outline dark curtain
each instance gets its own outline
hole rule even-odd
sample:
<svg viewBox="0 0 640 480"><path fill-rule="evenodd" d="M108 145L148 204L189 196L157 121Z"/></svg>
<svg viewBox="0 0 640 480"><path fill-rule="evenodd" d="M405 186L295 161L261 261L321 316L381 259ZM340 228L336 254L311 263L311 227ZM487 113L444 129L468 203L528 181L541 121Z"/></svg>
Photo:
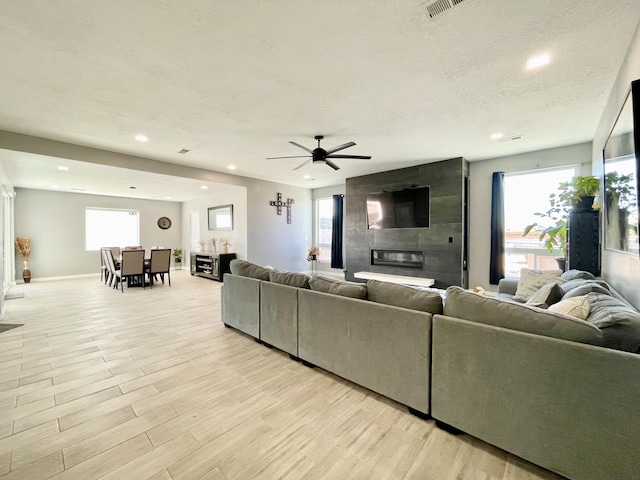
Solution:
<svg viewBox="0 0 640 480"><path fill-rule="evenodd" d="M336 268L343 269L343 225L344 221L343 204L343 195L333 195L333 213L332 232L331 255L331 268Z"/></svg>
<svg viewBox="0 0 640 480"><path fill-rule="evenodd" d="M504 237L505 233L504 218L504 172L494 172L492 178L492 194L491 217L491 243L490 266L490 284L497 285L500 279L504 278L505 253L504 248Z"/></svg>

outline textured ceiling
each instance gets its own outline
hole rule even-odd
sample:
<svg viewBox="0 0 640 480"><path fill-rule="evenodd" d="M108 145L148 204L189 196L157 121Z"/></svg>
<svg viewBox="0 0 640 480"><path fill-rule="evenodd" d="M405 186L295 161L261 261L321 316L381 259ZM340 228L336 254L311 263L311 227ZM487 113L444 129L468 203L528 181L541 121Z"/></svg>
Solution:
<svg viewBox="0 0 640 480"><path fill-rule="evenodd" d="M511 0L505 1L469 0L432 19L425 10L426 2L355 0L281 0L249 2L142 0L133 1L57 0L0 0L0 129L218 171L233 163L236 174L312 188L341 183L347 177L459 156L473 161L590 141L640 17L640 0ZM321 164L292 171L303 159L264 160L269 157L305 154L287 142L291 140L312 148L316 134L325 134L324 148L355 140L358 145L339 153L374 156L372 160L338 160L339 172ZM43 169L27 171L32 158L17 154L0 156L17 187L42 188L50 181ZM552 60L548 66L531 72L524 68L528 57L548 52ZM524 136L521 140L501 142L489 139L493 132ZM144 145L133 139L140 132L150 137ZM92 179L81 187L93 191ZM191 150L186 156L176 153L183 148ZM315 180L302 179L305 172Z"/></svg>

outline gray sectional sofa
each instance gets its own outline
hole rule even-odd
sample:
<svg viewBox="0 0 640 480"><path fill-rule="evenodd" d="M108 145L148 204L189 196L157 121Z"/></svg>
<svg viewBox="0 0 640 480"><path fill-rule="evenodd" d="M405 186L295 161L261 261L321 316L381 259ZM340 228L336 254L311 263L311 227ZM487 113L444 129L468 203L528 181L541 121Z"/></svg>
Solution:
<svg viewBox="0 0 640 480"><path fill-rule="evenodd" d="M427 291L422 299L414 297L416 289L377 282L355 285L266 270L240 260L225 277L222 293L223 322L291 355L409 406L413 413L434 418L440 426L464 432L571 479L640 479L640 314L600 280L591 278L582 272L570 272L532 294L529 305L523 300L518 279L502 281L498 298L485 297L455 286L448 288L443 308L437 293ZM540 300L559 305L590 303L589 315L583 320L562 313Z"/></svg>

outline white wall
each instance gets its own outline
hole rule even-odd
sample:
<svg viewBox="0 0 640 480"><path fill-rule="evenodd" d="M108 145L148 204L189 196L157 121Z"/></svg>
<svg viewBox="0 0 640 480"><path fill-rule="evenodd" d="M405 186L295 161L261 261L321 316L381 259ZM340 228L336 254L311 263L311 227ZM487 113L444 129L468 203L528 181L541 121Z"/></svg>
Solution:
<svg viewBox="0 0 640 480"><path fill-rule="evenodd" d="M470 200L469 255L469 287L481 286L488 290L497 290L497 286L491 286L489 282L490 244L490 223L491 201L492 173L498 171L509 173L528 171L553 167L578 164L582 165L580 173L585 176L591 174L591 143L575 145L482 161L470 162ZM548 205L541 205L539 210L545 210Z"/></svg>
<svg viewBox="0 0 640 480"><path fill-rule="evenodd" d="M140 242L143 247L160 246L175 248L181 244L182 221L181 203L82 194L25 189L18 189L16 190L15 207L15 236L28 237L32 239L32 251L29 261L33 279L88 274L95 273L98 279L100 274L100 257L98 251L85 251L85 207L133 209L140 210ZM164 216L169 217L173 225L165 231L156 226L158 218ZM20 253L16 257L16 267L15 278L22 282L22 265Z"/></svg>
<svg viewBox="0 0 640 480"><path fill-rule="evenodd" d="M601 177L603 169L603 159L602 152L606 141L624 101L627 92L632 81L640 78L640 24L632 41L625 60L620 69L616 80L594 136L592 152L593 168L593 174ZM637 308L640 308L640 260L637 255L633 255L602 249L602 276L620 293ZM636 157L640 156L640 152L636 152Z"/></svg>
<svg viewBox="0 0 640 480"><path fill-rule="evenodd" d="M206 241L206 251L213 252L212 237L217 238L217 253L223 252L222 241L227 240L230 244L229 253L236 253L237 258L247 259L247 191L246 187L220 185L219 189L208 196L182 203L182 216L183 220L182 233L182 248L184 252L183 262L187 265L189 264L189 252L193 247L194 251L199 251L198 247L190 245L190 214L193 210L199 212L201 239ZM208 208L228 204L233 205L233 231L208 231Z"/></svg>

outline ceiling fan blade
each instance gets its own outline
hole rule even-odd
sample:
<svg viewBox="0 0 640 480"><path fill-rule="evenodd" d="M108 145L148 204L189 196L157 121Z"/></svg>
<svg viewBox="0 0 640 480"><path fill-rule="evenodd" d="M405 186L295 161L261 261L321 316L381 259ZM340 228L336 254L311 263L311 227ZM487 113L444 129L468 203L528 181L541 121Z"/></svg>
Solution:
<svg viewBox="0 0 640 480"><path fill-rule="evenodd" d="M288 142L310 153L313 153L312 150L297 143L292 141Z"/></svg>
<svg viewBox="0 0 640 480"><path fill-rule="evenodd" d="M301 168L306 165L312 161L311 157L310 159L304 162L293 169L293 170L297 170Z"/></svg>
<svg viewBox="0 0 640 480"><path fill-rule="evenodd" d="M309 156L282 156L280 157L268 157L265 159L279 159L296 158L306 158Z"/></svg>
<svg viewBox="0 0 640 480"><path fill-rule="evenodd" d="M370 159L373 157L369 156L351 155L328 155L327 158L334 158L353 159Z"/></svg>
<svg viewBox="0 0 640 480"><path fill-rule="evenodd" d="M327 150L327 154L330 154L356 145L357 144L353 142L349 142L342 145Z"/></svg>
<svg viewBox="0 0 640 480"><path fill-rule="evenodd" d="M325 163L329 166L335 170L339 170L339 168L336 164L331 161L327 159L326 161L325 159Z"/></svg>

